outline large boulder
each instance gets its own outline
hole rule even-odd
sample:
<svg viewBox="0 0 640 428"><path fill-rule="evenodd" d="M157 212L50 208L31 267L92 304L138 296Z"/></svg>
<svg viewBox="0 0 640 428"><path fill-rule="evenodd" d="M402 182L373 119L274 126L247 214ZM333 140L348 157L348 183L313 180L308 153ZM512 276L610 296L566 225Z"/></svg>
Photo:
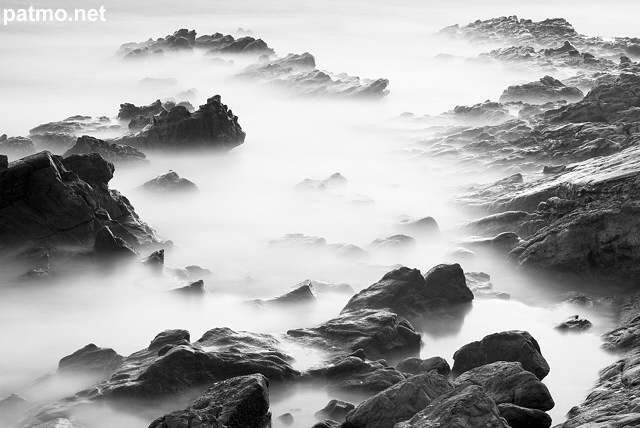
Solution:
<svg viewBox="0 0 640 428"><path fill-rule="evenodd" d="M555 404L547 387L533 374L523 369L520 362L512 362L498 361L466 371L455 379L454 386L480 384L486 394L491 397L496 404L509 403L522 407L546 411L552 409Z"/></svg>
<svg viewBox="0 0 640 428"><path fill-rule="evenodd" d="M407 421L396 424L393 428L426 428L449 427L472 427L495 428L509 428L508 422L502 418L496 405L482 390L481 386L469 386L465 388L457 388L437 398L430 404Z"/></svg>
<svg viewBox="0 0 640 428"><path fill-rule="evenodd" d="M466 285L466 279L459 264L443 264L434 267L422 277L420 270L403 267L387 273L381 280L353 296L342 310L343 314L364 309L387 309L403 317L418 318L449 307L463 303L467 303L473 300L473 294Z"/></svg>
<svg viewBox="0 0 640 428"><path fill-rule="evenodd" d="M261 373L231 378L214 384L203 394L197 398L184 410L174 411L155 420L150 424L148 428L172 428L176 427L193 428L264 428L270 425L271 414L269 408L268 380Z"/></svg>
<svg viewBox="0 0 640 428"><path fill-rule="evenodd" d="M508 422L511 428L548 428L551 426L552 422L551 416L545 412L540 410L521 407L513 404L503 403L498 405L498 408L502 417Z"/></svg>
<svg viewBox="0 0 640 428"><path fill-rule="evenodd" d="M142 149L163 150L230 150L244 142L245 134L238 122L238 118L226 105L222 103L220 95L215 95L207 100L196 112L192 113L184 106L177 106L168 111L164 111L153 117L152 123L139 132L116 139L116 143L128 145Z"/></svg>
<svg viewBox="0 0 640 428"><path fill-rule="evenodd" d="M128 200L117 191L109 189L108 183L113 176L114 166L96 153L85 155L73 155L64 160L45 151L10 163L7 169L0 172L0 251L38 246L93 247L96 235L102 227L109 226L113 234L135 248L160 242L154 230L140 220Z"/></svg>
<svg viewBox="0 0 640 428"><path fill-rule="evenodd" d="M286 334L294 340L308 346L317 347L327 352L337 354L343 354L362 349L370 356L374 358L383 358L395 355L416 354L420 347L421 337L408 321L399 319L398 315L384 310L363 309L346 312L316 327L290 330Z"/></svg>
<svg viewBox="0 0 640 428"><path fill-rule="evenodd" d="M83 135L77 139L75 145L65 152L63 156L66 158L72 155L81 155L93 153L98 153L106 160L116 165L131 165L148 164L149 162L141 151L133 147L124 145L117 144L101 140L87 135Z"/></svg>
<svg viewBox="0 0 640 428"><path fill-rule="evenodd" d="M493 334L486 336L481 340L467 344L454 353L454 363L452 371L455 375L459 375L469 370L498 361L515 362L520 362L523 369L532 373L541 380L550 372L549 365L542 355L538 343L528 332L512 330Z"/></svg>
<svg viewBox="0 0 640 428"><path fill-rule="evenodd" d="M442 375L427 373L414 376L391 387L362 402L352 411L347 414L343 428L393 428L394 424L407 420L430 404L434 399L451 391L453 387Z"/></svg>

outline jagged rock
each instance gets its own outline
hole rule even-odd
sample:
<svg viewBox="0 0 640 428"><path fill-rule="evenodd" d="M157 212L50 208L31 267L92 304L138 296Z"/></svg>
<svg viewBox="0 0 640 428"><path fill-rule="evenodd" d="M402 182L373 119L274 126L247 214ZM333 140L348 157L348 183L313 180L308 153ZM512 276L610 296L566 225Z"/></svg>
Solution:
<svg viewBox="0 0 640 428"><path fill-rule="evenodd" d="M408 321L399 319L396 314L382 310L364 309L342 313L337 317L313 328L287 330L287 335L292 339L307 345L317 347L329 352L337 354L349 353L362 348L367 354L376 358L390 356L398 354L413 354L419 349L421 338Z"/></svg>
<svg viewBox="0 0 640 428"><path fill-rule="evenodd" d="M557 325L555 328L561 330L579 331L583 331L588 329L592 327L592 323L588 320L583 318L580 318L579 315L574 315L569 317Z"/></svg>
<svg viewBox="0 0 640 428"><path fill-rule="evenodd" d="M115 236L109 227L105 226L100 229L95 236L94 249L96 253L117 258L133 258L139 256L138 252L127 243L127 242L120 238Z"/></svg>
<svg viewBox="0 0 640 428"><path fill-rule="evenodd" d="M305 281L295 286L289 291L279 296L266 300L258 300L253 302L259 302L260 304L273 305L306 304L316 302L316 293L310 281Z"/></svg>
<svg viewBox="0 0 640 428"><path fill-rule="evenodd" d="M443 264L434 267L422 277L420 270L403 267L387 273L381 280L353 296L342 310L342 314L365 309L381 309L385 308L402 316L415 318L428 315L436 311L449 308L456 305L470 302L473 298L472 292L467 288L464 273L458 264Z"/></svg>
<svg viewBox="0 0 640 428"><path fill-rule="evenodd" d="M159 239L151 228L140 220L128 200L117 191L109 189L108 184L113 174L114 166L97 154L77 155L64 159L45 151L10 163L8 169L0 172L0 250L39 246L60 246L93 247L97 232L108 225L113 234L134 248L157 243Z"/></svg>
<svg viewBox="0 0 640 428"><path fill-rule="evenodd" d="M203 394L192 402L185 410L181 410L170 413L155 420L150 424L149 428L198 427L207 428L243 428L247 427L258 428L265 428L270 425L271 415L269 408L268 379L260 374L249 375L236 377L214 384Z"/></svg>
<svg viewBox="0 0 640 428"><path fill-rule="evenodd" d="M149 162L144 154L139 150L129 146L112 143L88 136L84 136L79 137L75 145L64 153L63 157L67 158L72 155L83 155L93 153L98 153L106 160L116 165L127 165L148 164Z"/></svg>
<svg viewBox="0 0 640 428"><path fill-rule="evenodd" d="M148 118L156 115L161 113L164 109L160 100L156 100L156 101L146 106L141 106L139 107L133 104L129 103L120 104L120 109L118 113L117 118L124 121L130 121L139 117L140 116L146 117Z"/></svg>
<svg viewBox="0 0 640 428"><path fill-rule="evenodd" d="M465 124L472 124L476 125L483 124L499 124L505 122L514 118L506 107L499 103L488 101L471 106L456 106L453 111L449 113L455 121Z"/></svg>
<svg viewBox="0 0 640 428"><path fill-rule="evenodd" d="M315 69L315 58L310 54L306 52L302 54L289 54L285 57L259 64L251 64L239 77L262 81L273 86L285 88L299 95L322 97L381 97L387 95L389 82L387 79L362 79L342 73L336 75Z"/></svg>
<svg viewBox="0 0 640 428"><path fill-rule="evenodd" d="M550 76L545 76L538 81L521 85L509 86L503 93L500 98L501 103L517 101L533 104L542 104L553 101L565 100L569 102L581 101L584 96L583 92L579 88L565 86L562 82Z"/></svg>
<svg viewBox="0 0 640 428"><path fill-rule="evenodd" d="M459 375L469 370L498 361L515 362L520 362L525 370L532 373L541 380L549 373L549 366L541 353L538 343L528 332L513 330L493 334L486 336L480 341L473 342L463 346L453 355L454 363L452 371L455 375Z"/></svg>
<svg viewBox="0 0 640 428"><path fill-rule="evenodd" d="M410 357L400 362L396 367L400 372L416 375L430 372L434 370L439 374L446 377L450 374L451 370L449 365L446 360L440 357L434 357L426 359L422 359L414 357Z"/></svg>
<svg viewBox="0 0 640 428"><path fill-rule="evenodd" d="M178 293L183 295L194 296L198 296L206 294L206 288L203 280L199 280L189 283L188 285L171 290L173 292Z"/></svg>
<svg viewBox="0 0 640 428"><path fill-rule="evenodd" d="M497 404L508 403L527 408L546 411L552 409L555 405L548 389L533 373L524 370L520 362L512 362L498 361L466 371L455 379L454 386L475 385L480 385L488 396Z"/></svg>
<svg viewBox="0 0 640 428"><path fill-rule="evenodd" d="M329 419L334 420L340 422L344 421L345 418L348 413L355 408L355 405L351 403L335 399L331 399L324 408L316 412L313 416L318 420L322 420Z"/></svg>
<svg viewBox="0 0 640 428"><path fill-rule="evenodd" d="M222 103L220 95L215 95L207 100L206 104L200 106L196 112L190 113L185 106L177 106L167 112L166 110L154 117L152 123L139 132L115 139L115 143L128 145L142 149L163 150L198 150L213 149L230 150L244 142L245 134L238 122L238 118L226 105Z"/></svg>
<svg viewBox="0 0 640 428"><path fill-rule="evenodd" d="M60 374L67 374L76 375L81 374L94 376L100 379L106 379L119 368L124 358L111 348L100 348L91 343L73 353L61 359L59 363L57 373Z"/></svg>
<svg viewBox="0 0 640 428"><path fill-rule="evenodd" d="M551 417L545 412L540 410L521 407L510 403L500 403L498 407L500 414L508 423L511 428L549 428L552 423Z"/></svg>
<svg viewBox="0 0 640 428"><path fill-rule="evenodd" d="M164 249L160 249L153 252L141 262L145 265L155 267L160 267L164 266L165 254Z"/></svg>
<svg viewBox="0 0 640 428"><path fill-rule="evenodd" d="M352 411L347 414L345 423L341 426L345 428L391 428L397 423L407 420L430 404L435 399L451 391L453 387L442 375L427 373L414 376L391 387L362 402Z"/></svg>
<svg viewBox="0 0 640 428"><path fill-rule="evenodd" d="M396 424L393 428L424 428L447 427L473 427L496 428L509 428L508 423L502 418L496 405L482 390L480 386L469 386L463 389L456 389L437 398L421 411L417 413L409 420Z"/></svg>
<svg viewBox="0 0 640 428"><path fill-rule="evenodd" d="M169 172L158 176L144 183L141 187L141 189L151 192L160 193L194 192L199 190L195 183L180 176L175 172L171 170Z"/></svg>

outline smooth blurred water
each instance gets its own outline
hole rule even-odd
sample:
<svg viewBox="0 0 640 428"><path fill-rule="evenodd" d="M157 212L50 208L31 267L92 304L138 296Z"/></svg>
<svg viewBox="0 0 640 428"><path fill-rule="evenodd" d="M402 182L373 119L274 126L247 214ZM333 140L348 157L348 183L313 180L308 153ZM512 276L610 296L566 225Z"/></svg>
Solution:
<svg viewBox="0 0 640 428"><path fill-rule="evenodd" d="M438 114L455 106L497 99L506 86L543 77L537 70L515 71L495 66L471 65L462 59L444 62L433 58L441 52L469 58L490 48L443 41L432 36L443 26L511 14L536 20L564 16L584 35L638 36L634 15L640 8L635 1L525 2L398 1L306 2L294 1L190 2L107 2L107 23L17 23L0 28L0 134L25 135L36 125L74 115L116 116L120 103L148 104L195 87L199 104L216 93L234 111L247 135L245 144L224 155L168 156L150 153L151 166L134 169L118 169L110 185L127 195L142 218L177 245L166 257L167 266L180 267L195 264L211 269L215 275L205 281L211 294L201 302L183 301L163 292L180 282L150 277L134 267L109 275L91 271L58 284L27 285L15 282L17 273L5 266L0 295L0 341L7 345L0 358L0 395L17 391L37 376L54 371L58 360L90 342L113 348L124 355L145 347L155 334L166 328L189 328L194 340L213 326L276 333L292 328L316 325L338 314L348 296L323 296L313 309L254 312L241 302L248 299L273 297L304 279L351 283L358 291L376 281L397 263L426 270L444 261L459 235L451 229L469 217L449 204L459 185L501 178L500 170L484 177L461 169L455 161L411 156L407 149L429 132L390 120L401 113ZM539 342L552 370L546 381L557 404L551 413L555 424L584 397L600 369L615 357L600 350L600 334L614 327L613 310L562 306L563 294L574 286L514 272L501 261L486 257L462 267L491 274L495 288L512 294L512 302L477 300L466 317L454 325L423 326L423 357L440 355L453 364L452 355L460 346L494 332L513 328L529 330ZM111 56L122 43L160 37L182 28L196 29L198 34L235 33L238 27L249 28L280 54L312 52L320 69L372 78L389 77L391 94L380 101L306 100L232 78L243 66L215 67L199 55L169 55L161 61L122 63ZM440 238L422 239L409 251L375 253L367 260L344 259L322 249L278 249L267 242L292 232L321 237L330 243L345 242L365 248L372 240L397 233L395 226L403 217L434 216L443 232ZM324 390L273 391L274 416L291 410L301 427L330 399ZM197 183L200 193L179 197L146 195L136 188L147 180L170 169ZM155 417L152 411L127 413L103 407L77 416L92 427L143 427ZM306 178L323 179L338 171L349 180L345 186L322 192L299 192L292 188ZM576 335L562 335L552 326L574 312L590 318L594 330ZM33 3L34 7L95 8L103 3L62 1ZM142 78L177 78L178 86L149 88L138 84ZM302 367L313 363L317 356L293 347ZM8 0L3 7L22 7L22 2ZM156 412L181 406L162 404ZM61 386L59 395L71 393Z"/></svg>

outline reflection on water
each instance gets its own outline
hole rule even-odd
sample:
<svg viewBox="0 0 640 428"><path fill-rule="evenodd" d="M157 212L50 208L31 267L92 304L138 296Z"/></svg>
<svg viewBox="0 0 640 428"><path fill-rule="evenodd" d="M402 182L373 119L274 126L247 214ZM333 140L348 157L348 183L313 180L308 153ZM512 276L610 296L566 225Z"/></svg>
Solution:
<svg viewBox="0 0 640 428"><path fill-rule="evenodd" d="M451 230L469 217L448 204L459 185L502 178L502 170L483 175L461 168L453 157L430 159L412 153L416 142L433 134L422 125L390 120L405 111L433 115L460 105L496 99L507 85L541 78L537 70L517 71L467 62L463 57L476 55L488 47L436 41L429 35L446 25L513 13L535 19L547 18L548 0L516 5L506 0L470 4L459 2L315 2L271 1L246 3L186 1L179 5L157 4L150 8L119 0L107 2L108 22L103 25L17 25L3 28L0 50L3 61L0 83L0 134L26 135L33 126L74 115L115 116L121 103L147 104L195 88L194 106L219 93L234 112L247 134L246 143L226 155L168 156L149 152L150 166L133 169L119 168L110 185L127 195L142 218L176 246L166 253L166 266L178 268L196 264L214 273L204 279L209 293L202 301L179 299L166 291L185 282L173 277L155 277L139 267L119 266L115 273L87 272L51 283L27 284L16 280L24 272L4 265L0 279L0 343L7 345L0 357L0 395L18 391L38 376L55 371L58 360L91 342L126 355L144 347L161 329L188 328L193 341L212 327L274 333L315 325L337 315L349 296L325 293L312 306L254 309L245 300L278 296L305 279L351 284L357 291L373 283L399 263L425 271L446 260L459 235ZM537 339L552 368L546 382L557 404L552 413L555 423L583 397L597 374L613 357L602 352L598 335L613 327L611 308L560 306L564 292L576 290L574 284L513 272L500 258L484 255L461 264L464 270L490 273L495 290L509 292L514 301L479 300L459 316L415 326L423 332L423 357L440 355L452 363L452 355L460 346L490 333L510 329L526 329ZM283 56L288 52L313 52L320 69L391 80L391 95L380 101L306 100L233 78L246 62L235 57L235 66L216 67L204 61L201 54L171 56L160 61L121 63L111 57L121 43L159 37L181 28L195 28L200 33L234 33L237 27L250 28ZM571 3L553 4L553 15L566 17L581 33L634 36L635 24L618 17L608 20L617 9L589 0L576 9ZM149 410L122 411L108 406L81 410L77 417L89 427L140 427L169 410L185 407L186 399ZM312 415L331 399L324 390L302 386L294 391L272 390L273 415L291 412L301 424L312 425ZM439 236L421 237L406 251L375 251L368 246L373 240L395 235L403 218L435 217L442 232ZM149 195L137 189L144 181L171 169L198 185L200 193L180 197ZM310 248L273 246L268 242L292 233L325 238L327 244L346 243L368 250L368 256L354 259L334 253L329 245ZM591 332L562 335L552 325L577 312L595 324ZM296 191L293 186L308 178L322 180L337 172L347 178L346 185L324 190ZM321 355L285 342L301 370L317 363ZM177 78L177 85L163 86L140 84L144 78ZM442 52L457 55L451 62L433 58ZM63 396L77 386L52 388ZM52 398L46 395L26 397L36 402ZM18 0L9 0L7 7L19 7ZM621 9L636 4L619 1Z"/></svg>

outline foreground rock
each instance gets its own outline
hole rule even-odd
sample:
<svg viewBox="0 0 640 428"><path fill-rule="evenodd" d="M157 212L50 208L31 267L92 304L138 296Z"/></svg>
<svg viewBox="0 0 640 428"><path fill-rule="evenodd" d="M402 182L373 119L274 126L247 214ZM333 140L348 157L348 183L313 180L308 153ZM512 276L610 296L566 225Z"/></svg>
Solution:
<svg viewBox="0 0 640 428"><path fill-rule="evenodd" d="M193 428L197 427L206 428L247 428L263 428L269 426L271 417L269 406L268 381L262 374L251 375L236 377L214 384L206 392L196 399L184 410L172 412L155 420L150 424L148 428L171 428L176 427Z"/></svg>
<svg viewBox="0 0 640 428"><path fill-rule="evenodd" d="M387 95L389 82L387 79L362 79L344 74L334 74L316 69L315 57L306 52L302 54L290 54L283 58L249 66L239 77L256 80L277 88L283 88L298 95L318 97L355 97L359 98L380 97Z"/></svg>
<svg viewBox="0 0 640 428"><path fill-rule="evenodd" d="M73 155L65 159L52 155L48 152L42 152L8 164L8 169L0 172L0 181L4 185L0 198L0 251L49 246L93 247L97 232L104 227L109 227L113 234L134 248L155 244L160 242L154 230L140 220L128 200L117 191L109 189L108 183L113 176L114 167L98 154L82 155Z"/></svg>
<svg viewBox="0 0 640 428"><path fill-rule="evenodd" d="M466 285L466 280L461 267L457 264L448 265L442 264L433 268L422 277L420 270L403 267L388 273L379 281L352 297L342 310L342 314L364 309L388 309L403 317L415 318L428 315L448 308L452 306L469 302L473 300L473 295Z"/></svg>
<svg viewBox="0 0 640 428"><path fill-rule="evenodd" d="M537 341L527 332L514 330L497 333L486 336L480 341L469 343L458 350L454 355L454 363L452 371L456 376L474 368L499 361L512 362L519 362L525 370L532 373L541 380L549 373L549 366L542 355Z"/></svg>
<svg viewBox="0 0 640 428"><path fill-rule="evenodd" d="M158 176L144 183L141 187L143 190L155 193L186 193L199 191L195 183L185 178L181 177L174 171L170 170L169 172Z"/></svg>
<svg viewBox="0 0 640 428"><path fill-rule="evenodd" d="M482 390L480 386L469 386L463 389L458 388L436 399L424 409L407 421L396 424L393 428L424 428L447 427L474 427L497 428L509 428L508 422L502 418L496 405Z"/></svg>
<svg viewBox="0 0 640 428"><path fill-rule="evenodd" d="M152 123L139 132L116 139L115 143L128 145L142 149L161 150L230 150L244 142L245 134L238 122L238 118L226 105L222 103L220 95L215 95L207 100L206 104L200 106L196 112L192 113L184 106L177 106L154 117Z"/></svg>
<svg viewBox="0 0 640 428"><path fill-rule="evenodd" d="M451 385L442 375L426 373L412 377L389 388L364 401L353 410L347 414L343 428L392 428L396 423L404 421L410 418L430 404L435 399L453 390Z"/></svg>
<svg viewBox="0 0 640 428"><path fill-rule="evenodd" d="M89 136L84 135L78 138L74 146L65 152L63 157L68 157L72 155L84 155L92 153L98 153L106 160L117 166L136 165L144 165L149 163L144 153L134 147L112 143Z"/></svg>

